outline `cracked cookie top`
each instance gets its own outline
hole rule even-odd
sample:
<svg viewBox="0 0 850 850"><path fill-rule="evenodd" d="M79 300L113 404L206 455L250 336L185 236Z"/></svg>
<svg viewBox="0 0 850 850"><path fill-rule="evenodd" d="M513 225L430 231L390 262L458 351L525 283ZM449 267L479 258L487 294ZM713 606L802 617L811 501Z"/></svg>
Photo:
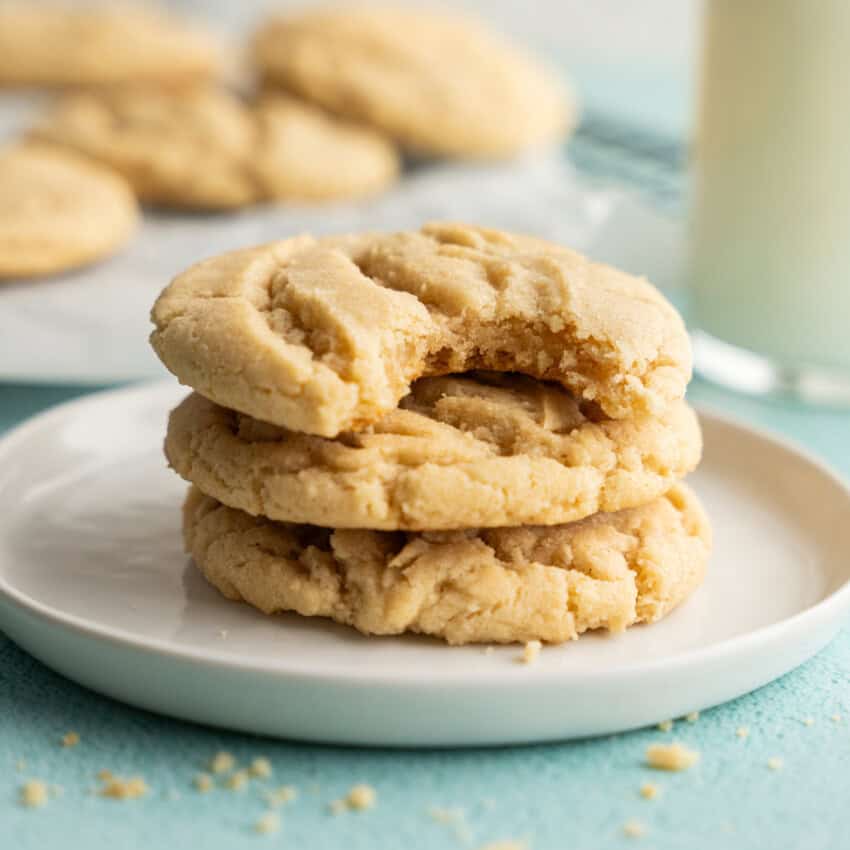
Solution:
<svg viewBox="0 0 850 850"><path fill-rule="evenodd" d="M173 468L203 491L229 506L274 519L339 528L406 529L443 529L565 523L602 511L615 511L656 499L698 464L702 448L697 418L684 402L675 402L658 417L644 415L628 420L611 420L601 415L594 404L580 405L562 387L515 374L473 373L461 376L422 378L396 409L360 432L345 432L332 439L285 430L219 406L195 393L171 413L164 450Z"/></svg>
<svg viewBox="0 0 850 850"><path fill-rule="evenodd" d="M696 495L679 483L663 496L641 506L612 514L601 513L567 525L415 533L362 530L335 530L275 522L227 507L191 487L183 509L184 545L208 580L230 599L245 601L268 614L291 611L348 624L367 634L425 633L453 644L539 640L555 643L571 640L590 628L620 631L635 623L657 621L680 603L702 582L711 546L711 528Z"/></svg>
<svg viewBox="0 0 850 850"><path fill-rule="evenodd" d="M152 345L165 365L184 383L219 404L288 429L328 436L371 425L397 406L417 378L482 369L516 372L559 383L582 401L593 401L611 419L658 413L683 396L691 372L690 348L683 322L671 305L647 282L543 240L462 224L436 223L411 232L316 238L306 236L222 255L197 264L174 280L162 293L152 310Z"/></svg>

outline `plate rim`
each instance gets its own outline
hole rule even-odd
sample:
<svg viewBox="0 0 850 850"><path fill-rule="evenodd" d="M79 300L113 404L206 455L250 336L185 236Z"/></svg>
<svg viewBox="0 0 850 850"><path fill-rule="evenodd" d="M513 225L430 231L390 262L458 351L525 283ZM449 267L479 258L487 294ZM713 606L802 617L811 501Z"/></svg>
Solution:
<svg viewBox="0 0 850 850"><path fill-rule="evenodd" d="M12 587L0 568L0 602L16 607L21 613L89 639L106 642L116 648L155 657L163 661L179 662L262 676L317 683L374 686L396 685L425 690L442 685L469 692L483 687L513 689L516 682L506 677L502 668L478 671L471 677L468 671L410 669L364 673L358 668L339 667L330 672L285 666L285 656L271 664L239 658L231 653L222 653L218 647L178 649L162 638L141 638L132 632L91 622L77 615L60 611ZM673 674L685 667L715 663L742 652L754 652L766 645L834 621L844 609L850 609L850 573L841 585L817 602L784 619L698 649L686 650L669 657L587 671L569 671L531 666L525 670L524 682L542 685L546 683L591 688L615 679L624 682L665 671ZM138 401L176 391L181 386L174 380L165 379L107 388L53 406L19 423L0 436L0 463L36 431L50 428L78 410L106 401L131 398ZM769 444L773 449L799 457L850 500L850 482L807 447L786 436L716 409L714 405L694 404L700 419L743 431ZM495 649L514 648L512 643Z"/></svg>

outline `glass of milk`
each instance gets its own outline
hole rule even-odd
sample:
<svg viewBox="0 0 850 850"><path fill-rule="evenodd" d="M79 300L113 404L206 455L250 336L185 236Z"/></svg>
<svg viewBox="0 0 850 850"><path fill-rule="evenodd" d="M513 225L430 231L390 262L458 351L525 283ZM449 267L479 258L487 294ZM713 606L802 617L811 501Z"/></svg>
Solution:
<svg viewBox="0 0 850 850"><path fill-rule="evenodd" d="M707 0L701 100L696 146L691 277L696 369L706 377L746 392L791 395L817 402L850 404L850 0Z"/></svg>

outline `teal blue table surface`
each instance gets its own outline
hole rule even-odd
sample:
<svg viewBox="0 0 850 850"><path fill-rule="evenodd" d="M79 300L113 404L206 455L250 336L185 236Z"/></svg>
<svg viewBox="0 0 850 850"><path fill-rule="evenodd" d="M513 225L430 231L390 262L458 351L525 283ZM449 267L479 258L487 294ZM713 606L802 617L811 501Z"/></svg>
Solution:
<svg viewBox="0 0 850 850"><path fill-rule="evenodd" d="M846 628L827 649L807 664L757 692L704 713L696 722L678 721L670 733L654 728L593 740L501 749L444 751L370 750L289 743L196 726L133 709L88 691L56 675L0 635L0 850L93 850L165 850L195 846L215 850L272 846L314 850L428 850L483 847L495 841L520 840L531 850L607 850L624 847L690 850L729 848L798 848L832 850L850 843L850 632ZM690 398L794 438L850 478L850 414L745 399L696 381ZM636 158L623 157L615 133L607 147L586 131L578 135L572 151L580 165L617 162L616 177L636 168L664 203L678 191L677 146L647 134ZM230 751L241 764L261 756L270 760L274 775L237 792L219 787L202 795L193 786L193 779L217 751ZM85 393L88 388L0 385L0 431L42 409ZM683 773L655 774L642 763L647 745L676 739L701 752L700 764ZM150 791L138 800L117 801L94 794L100 770L144 778ZM260 836L253 827L266 810L262 790L286 784L297 788L297 798L280 809L280 831ZM328 804L362 781L377 789L377 804L368 811L330 814ZM63 789L42 808L25 808L18 802L22 784L34 777ZM639 794L643 782L655 783L661 792L650 801ZM624 825L633 821L644 827L640 838L626 835ZM77 746L62 747L62 737L72 730L81 736ZM454 811L441 822L431 809ZM773 757L783 760L779 771L767 766ZM750 729L747 738L735 733L742 725Z"/></svg>

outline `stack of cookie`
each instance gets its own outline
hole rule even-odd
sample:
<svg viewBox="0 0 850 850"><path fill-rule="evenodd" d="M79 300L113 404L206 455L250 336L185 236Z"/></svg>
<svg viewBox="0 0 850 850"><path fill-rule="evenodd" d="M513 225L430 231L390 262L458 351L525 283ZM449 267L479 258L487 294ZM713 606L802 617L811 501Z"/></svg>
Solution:
<svg viewBox="0 0 850 850"><path fill-rule="evenodd" d="M690 373L689 343L680 317L650 284L541 240L463 225L434 223L417 232L292 239L203 261L173 281L154 306L152 345L168 368L195 391L171 413L164 450L172 467L192 484L184 508L185 545L208 580L230 599L244 600L268 614L284 611L331 618L368 634L426 633L456 644L471 642L566 641L589 629L617 630L664 616L700 584L710 548L709 524L695 496L680 480L699 460L701 444L697 419L682 398Z"/></svg>

